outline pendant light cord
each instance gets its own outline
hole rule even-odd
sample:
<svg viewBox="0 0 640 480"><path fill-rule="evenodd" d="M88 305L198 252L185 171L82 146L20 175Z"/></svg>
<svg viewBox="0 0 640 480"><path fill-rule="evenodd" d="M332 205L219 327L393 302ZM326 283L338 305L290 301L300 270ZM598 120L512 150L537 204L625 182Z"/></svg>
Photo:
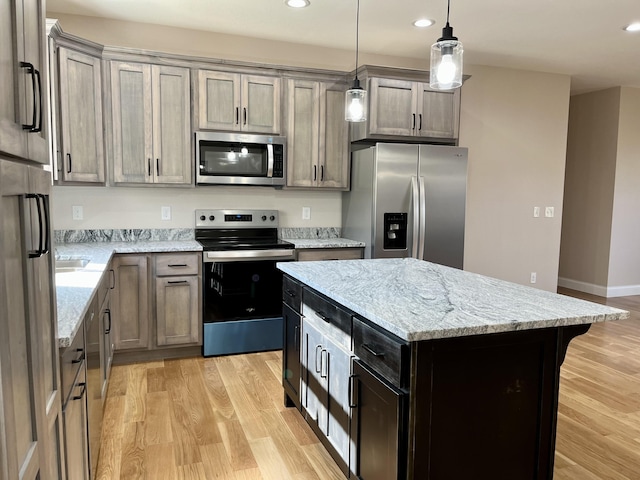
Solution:
<svg viewBox="0 0 640 480"><path fill-rule="evenodd" d="M447 10L446 25L449 26L449 21L450 5L450 0L448 0Z"/></svg>
<svg viewBox="0 0 640 480"><path fill-rule="evenodd" d="M357 79L358 60L359 44L359 8L360 0L357 0L357 6L356 27L356 46L355 67L355 78Z"/></svg>

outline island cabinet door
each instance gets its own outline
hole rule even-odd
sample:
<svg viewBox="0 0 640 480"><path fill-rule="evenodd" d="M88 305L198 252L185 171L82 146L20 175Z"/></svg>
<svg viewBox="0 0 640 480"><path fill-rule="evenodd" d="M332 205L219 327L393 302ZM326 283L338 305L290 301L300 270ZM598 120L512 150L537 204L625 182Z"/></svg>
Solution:
<svg viewBox="0 0 640 480"><path fill-rule="evenodd" d="M356 359L353 364L352 402L354 407L352 411L351 430L350 480L392 480L405 478L407 452L405 444L406 434L405 427L406 395L377 376Z"/></svg>
<svg viewBox="0 0 640 480"><path fill-rule="evenodd" d="M302 388L304 392L302 405L306 412L307 419L314 422L320 427L322 431L326 431L326 423L327 413L325 407L327 403L328 394L327 381L324 368L327 356L326 352L323 345L323 335L307 321L303 319L303 339L304 343L303 370L303 384Z"/></svg>
<svg viewBox="0 0 640 480"><path fill-rule="evenodd" d="M331 341L326 341L326 360L325 372L327 376L328 384L327 422L325 432L327 439L334 448L346 466L349 462L349 435L350 417L349 394L350 366L352 357L351 353Z"/></svg>
<svg viewBox="0 0 640 480"><path fill-rule="evenodd" d="M296 312L287 304L283 304L284 333L283 368L283 385L287 394L295 406L300 406L301 361L300 315Z"/></svg>

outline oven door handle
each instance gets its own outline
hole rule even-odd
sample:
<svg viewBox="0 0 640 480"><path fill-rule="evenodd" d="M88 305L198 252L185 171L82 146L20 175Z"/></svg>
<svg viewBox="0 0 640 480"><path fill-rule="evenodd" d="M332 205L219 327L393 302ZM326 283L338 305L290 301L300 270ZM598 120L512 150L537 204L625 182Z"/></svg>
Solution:
<svg viewBox="0 0 640 480"><path fill-rule="evenodd" d="M269 178L273 178L274 157L274 153L273 144L267 144L267 175L265 175Z"/></svg>
<svg viewBox="0 0 640 480"><path fill-rule="evenodd" d="M219 262L232 262L243 261L266 260L294 260L295 256L295 249L274 249L272 250L248 250L226 251L207 251L203 257L204 263Z"/></svg>

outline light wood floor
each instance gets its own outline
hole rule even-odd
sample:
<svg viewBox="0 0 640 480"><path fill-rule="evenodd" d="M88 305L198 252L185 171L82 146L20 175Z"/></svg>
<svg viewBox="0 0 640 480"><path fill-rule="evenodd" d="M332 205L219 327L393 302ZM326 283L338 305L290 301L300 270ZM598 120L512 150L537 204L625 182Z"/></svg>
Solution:
<svg viewBox="0 0 640 480"><path fill-rule="evenodd" d="M331 480L345 478L296 410L284 408L281 383L281 358L280 351L246 355L161 361L113 367L105 410L101 451L97 479L270 479ZM609 304L633 311L633 317L628 320L593 325L588 333L571 341L562 372L558 421L555 479L589 480L604 479L636 480L640 478L640 296L608 300ZM604 301L597 297L588 297L594 301ZM576 296L580 293L564 291Z"/></svg>

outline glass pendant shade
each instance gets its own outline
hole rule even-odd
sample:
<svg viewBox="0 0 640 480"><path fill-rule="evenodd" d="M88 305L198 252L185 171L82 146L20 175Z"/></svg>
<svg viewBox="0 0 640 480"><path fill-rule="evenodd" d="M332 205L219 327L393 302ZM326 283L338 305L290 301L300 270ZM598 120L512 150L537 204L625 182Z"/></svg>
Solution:
<svg viewBox="0 0 640 480"><path fill-rule="evenodd" d="M431 48L430 73L430 88L437 90L448 90L458 88L462 86L463 44L455 39L439 39Z"/></svg>
<svg viewBox="0 0 640 480"><path fill-rule="evenodd" d="M366 120L367 116L367 91L361 88L357 79L356 79L351 89L346 91L345 102L345 120L349 122L362 122Z"/></svg>

